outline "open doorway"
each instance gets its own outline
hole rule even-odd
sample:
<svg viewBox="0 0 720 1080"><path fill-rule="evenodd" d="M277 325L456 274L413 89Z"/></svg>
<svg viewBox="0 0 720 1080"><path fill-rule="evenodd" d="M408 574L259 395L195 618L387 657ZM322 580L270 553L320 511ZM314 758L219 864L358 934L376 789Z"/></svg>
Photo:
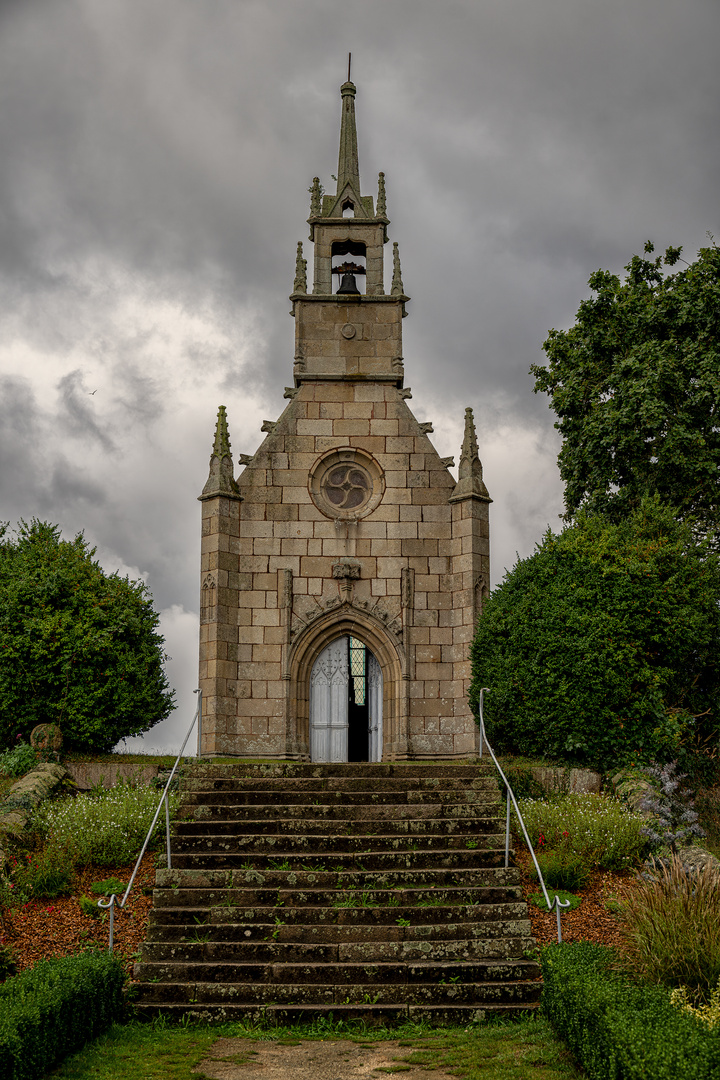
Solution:
<svg viewBox="0 0 720 1080"><path fill-rule="evenodd" d="M378 661L361 640L353 636L343 636L330 643L318 657L313 666L310 683L310 750L312 762L352 762L381 761L382 754L382 672Z"/></svg>

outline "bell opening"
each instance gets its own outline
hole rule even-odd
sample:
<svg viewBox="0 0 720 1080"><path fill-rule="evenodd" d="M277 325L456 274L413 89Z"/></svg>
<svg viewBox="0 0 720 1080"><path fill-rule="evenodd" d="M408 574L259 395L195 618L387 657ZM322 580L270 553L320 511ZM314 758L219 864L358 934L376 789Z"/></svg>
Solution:
<svg viewBox="0 0 720 1080"><path fill-rule="evenodd" d="M332 246L332 274L337 276L337 287L334 292L339 295L360 295L365 294L366 258L366 245L360 242L348 239L344 241L335 241ZM348 260L346 256L351 256L353 260Z"/></svg>

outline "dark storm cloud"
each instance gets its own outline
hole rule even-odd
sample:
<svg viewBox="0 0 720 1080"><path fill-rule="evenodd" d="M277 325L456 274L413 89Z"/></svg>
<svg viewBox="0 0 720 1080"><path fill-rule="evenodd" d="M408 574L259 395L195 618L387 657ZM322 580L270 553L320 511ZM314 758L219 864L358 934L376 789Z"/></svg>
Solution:
<svg viewBox="0 0 720 1080"><path fill-rule="evenodd" d="M98 390L89 391L81 372L74 370L61 378L58 385L60 408L58 414L58 420L68 434L84 442L97 443L108 453L116 449L112 440L96 421L93 415L92 405L88 403L88 398L94 397Z"/></svg>

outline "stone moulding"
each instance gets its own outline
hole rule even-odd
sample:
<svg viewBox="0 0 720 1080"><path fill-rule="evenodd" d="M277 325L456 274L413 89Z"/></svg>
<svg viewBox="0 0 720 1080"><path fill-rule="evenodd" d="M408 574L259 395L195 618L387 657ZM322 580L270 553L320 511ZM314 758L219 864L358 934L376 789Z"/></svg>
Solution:
<svg viewBox="0 0 720 1080"><path fill-rule="evenodd" d="M397 619L376 604L341 601L338 597L329 602L296 628L289 650L289 689L287 723L293 750L302 757L309 755L309 694L310 678L314 662L326 646L340 635L359 636L380 665L383 672L383 761L407 756L408 685L405 675L407 664L406 653L397 630Z"/></svg>

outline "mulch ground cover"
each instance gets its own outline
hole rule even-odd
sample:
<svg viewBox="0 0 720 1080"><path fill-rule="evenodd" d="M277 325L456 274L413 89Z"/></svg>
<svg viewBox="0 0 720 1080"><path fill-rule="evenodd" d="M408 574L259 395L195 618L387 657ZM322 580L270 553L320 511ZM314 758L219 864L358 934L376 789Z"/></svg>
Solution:
<svg viewBox="0 0 720 1080"><path fill-rule="evenodd" d="M133 866L120 866L115 868L87 869L78 873L73 896L47 901L32 901L17 909L5 912L0 927L0 943L9 946L15 954L19 969L30 967L42 958L65 955L93 945L106 948L108 943L107 914L98 919L90 918L81 911L77 898L83 895L91 896L91 884L113 877L128 883ZM578 894L583 900L578 908L562 915L562 933L564 941L588 940L600 944L621 945L617 919L607 907L606 901L627 896L634 888L634 874L630 873L595 872ZM125 959L128 972L145 937L152 900L150 893L155 879L153 857L150 853L143 860L125 908L116 910L115 923L115 951ZM529 902L528 906L533 934L540 946L557 941L557 924L555 912L545 913ZM539 885L529 875L530 856L526 851L518 851L516 858L522 872L522 887L525 898L539 891Z"/></svg>
<svg viewBox="0 0 720 1080"><path fill-rule="evenodd" d="M15 909L4 912L0 927L0 944L9 946L15 955L19 970L32 966L40 959L66 955L91 946L108 947L108 917L105 912L97 919L83 913L78 902L80 896L90 896L97 900L90 890L92 885L110 878L116 878L128 884L134 864L126 866L83 869L76 875L73 895L51 900L33 900ZM154 884L155 874L152 854L148 854L143 859L125 907L115 912L115 951L125 959L127 971L131 972L134 956L145 937L152 900L149 891Z"/></svg>
<svg viewBox="0 0 720 1080"><path fill-rule="evenodd" d="M635 888L635 876L633 870L620 873L604 871L593 872L583 888L575 890L574 894L582 898L580 906L561 915L562 940L567 942L586 940L594 943L620 947L622 942L617 918L607 906L609 901L626 899ZM545 912L529 901L528 906L533 935L540 946L557 942L557 919L555 911ZM523 895L527 901L531 894L540 892L539 882L531 879L529 871L531 860L528 851L518 851L515 856L521 869ZM550 899L554 897L554 889L548 888Z"/></svg>

